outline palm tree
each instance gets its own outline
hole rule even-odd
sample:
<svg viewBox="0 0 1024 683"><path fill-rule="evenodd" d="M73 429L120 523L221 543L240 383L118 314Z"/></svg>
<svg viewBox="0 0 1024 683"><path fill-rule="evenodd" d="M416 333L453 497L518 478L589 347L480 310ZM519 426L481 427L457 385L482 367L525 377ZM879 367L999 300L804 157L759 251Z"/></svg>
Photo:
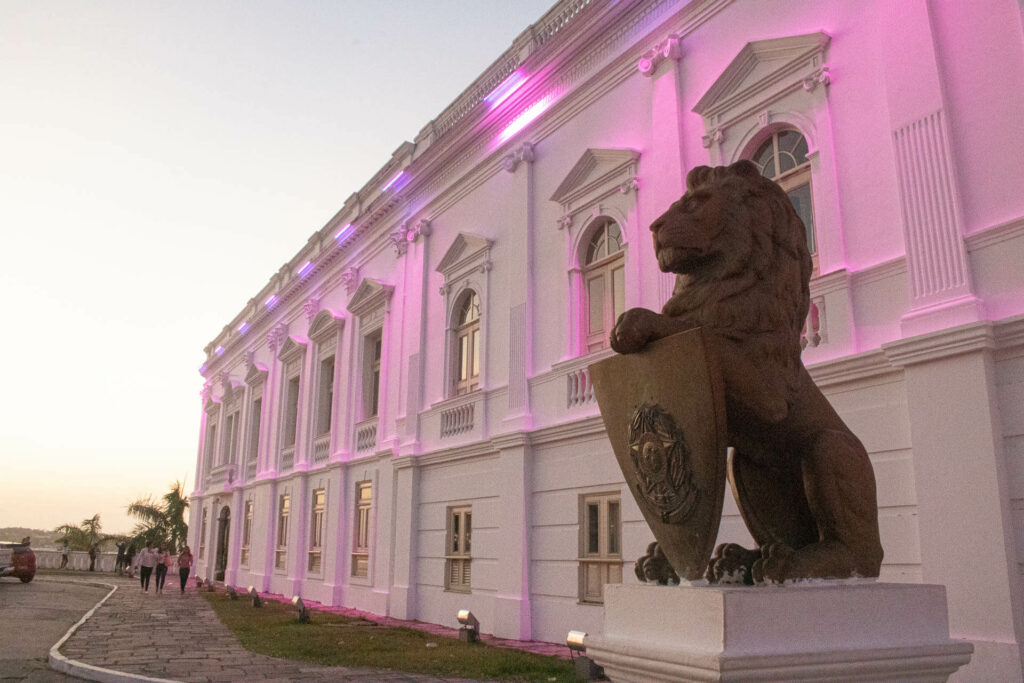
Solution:
<svg viewBox="0 0 1024 683"><path fill-rule="evenodd" d="M186 542L188 528L183 516L189 505L188 497L184 495L184 484L180 481L175 481L168 492L158 501L154 501L151 495L138 499L127 506L127 511L130 516L136 517L139 521L133 531L134 538L147 546L168 544L173 553Z"/></svg>
<svg viewBox="0 0 1024 683"><path fill-rule="evenodd" d="M56 540L60 542L67 541L71 550L88 550L94 546L100 545L116 537L103 534L100 516L97 512L93 517L83 520L79 525L65 524L56 527L54 531L62 536Z"/></svg>

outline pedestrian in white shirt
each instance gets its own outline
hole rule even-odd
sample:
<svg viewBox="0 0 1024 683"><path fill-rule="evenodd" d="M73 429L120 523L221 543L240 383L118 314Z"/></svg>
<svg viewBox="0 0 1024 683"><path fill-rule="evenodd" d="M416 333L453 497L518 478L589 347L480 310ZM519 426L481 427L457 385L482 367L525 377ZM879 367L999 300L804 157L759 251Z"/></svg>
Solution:
<svg viewBox="0 0 1024 683"><path fill-rule="evenodd" d="M151 574L158 561L158 553L147 545L142 550L139 555L140 575L140 581L143 592L148 592Z"/></svg>

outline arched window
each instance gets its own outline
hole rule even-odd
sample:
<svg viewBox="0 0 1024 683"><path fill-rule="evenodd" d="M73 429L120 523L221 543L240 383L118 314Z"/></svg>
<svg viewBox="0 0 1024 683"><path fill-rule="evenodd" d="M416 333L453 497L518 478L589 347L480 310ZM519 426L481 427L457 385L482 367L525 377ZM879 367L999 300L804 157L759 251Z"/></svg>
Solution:
<svg viewBox="0 0 1024 683"><path fill-rule="evenodd" d="M476 390L479 384L480 344L480 299L475 291L469 290L463 296L457 308L454 351L454 365L455 395L461 395Z"/></svg>
<svg viewBox="0 0 1024 683"><path fill-rule="evenodd" d="M805 224L808 250L813 255L817 253L815 236L811 186L811 163L807 157L808 145L806 138L798 131L791 129L785 129L776 132L763 142L754 155L753 160L760 168L762 175L777 182L788 195L798 215Z"/></svg>
<svg viewBox="0 0 1024 683"><path fill-rule="evenodd" d="M606 347L611 330L618 317L624 310L624 261L621 229L614 219L606 216L599 216L587 228L591 235L585 243L582 264L586 348L588 352Z"/></svg>

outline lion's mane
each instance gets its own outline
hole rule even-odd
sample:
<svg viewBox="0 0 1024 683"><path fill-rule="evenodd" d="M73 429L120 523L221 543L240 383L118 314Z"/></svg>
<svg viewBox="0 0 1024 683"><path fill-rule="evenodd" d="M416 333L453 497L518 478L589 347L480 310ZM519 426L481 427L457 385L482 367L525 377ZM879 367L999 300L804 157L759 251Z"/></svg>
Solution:
<svg viewBox="0 0 1024 683"><path fill-rule="evenodd" d="M753 162L742 161L726 167L696 167L686 175L687 195L701 196L710 193L723 200L726 207L716 225L699 225L720 257L713 266L677 276L673 295L664 306L663 315L688 319L736 345L744 356L763 370L769 383L784 393L787 403L791 403L801 365L801 335L809 307L809 282L812 264L806 244L805 228L783 190L774 182L762 176Z"/></svg>

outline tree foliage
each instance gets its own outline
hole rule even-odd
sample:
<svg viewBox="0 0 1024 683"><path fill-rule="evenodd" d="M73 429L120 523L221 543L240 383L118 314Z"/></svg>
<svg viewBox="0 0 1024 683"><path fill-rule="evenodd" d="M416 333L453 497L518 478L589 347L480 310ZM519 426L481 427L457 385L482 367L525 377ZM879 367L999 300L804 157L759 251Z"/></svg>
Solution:
<svg viewBox="0 0 1024 683"><path fill-rule="evenodd" d="M84 520L79 525L65 524L55 527L54 532L60 535L56 542L60 544L67 540L70 549L86 551L95 546L101 546L118 537L102 533L102 525L98 513Z"/></svg>
<svg viewBox="0 0 1024 683"><path fill-rule="evenodd" d="M132 534L137 545L158 546L167 546L171 552L175 552L186 543L188 527L183 517L189 505L188 497L184 495L184 485L180 480L171 485L170 490L157 501L151 495L137 500L127 506L127 513L138 520Z"/></svg>

